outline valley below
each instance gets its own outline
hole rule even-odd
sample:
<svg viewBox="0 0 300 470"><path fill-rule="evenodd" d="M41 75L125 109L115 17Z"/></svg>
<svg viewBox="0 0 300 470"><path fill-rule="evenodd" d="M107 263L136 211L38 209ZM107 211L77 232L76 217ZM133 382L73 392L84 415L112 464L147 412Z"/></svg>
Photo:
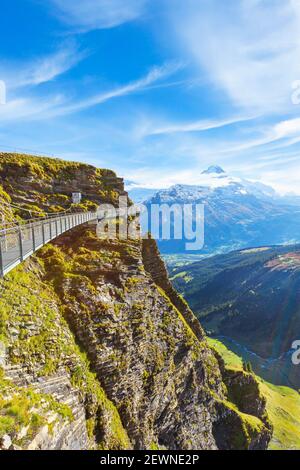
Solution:
<svg viewBox="0 0 300 470"><path fill-rule="evenodd" d="M80 225L55 238L0 280L0 448L14 450L65 449L132 450L255 450L300 448L299 419L298 369L292 368L289 359L290 343L299 329L299 294L300 249L298 245L279 247L268 246L237 251L212 257L192 258L188 252L182 260L177 256L168 273L156 242L150 235L147 239L123 238L118 236L124 220L115 217L116 237L98 233L98 221L96 216L94 221ZM76 213L96 210L101 203L117 206L119 196L127 198L122 179L110 170L79 163L38 157L3 153L0 160L0 207L2 218L9 224L25 224L34 213L40 218L70 211ZM80 191L82 198L79 203L71 203L73 190ZM6 238L0 246L5 249Z"/></svg>
<svg viewBox="0 0 300 470"><path fill-rule="evenodd" d="M14 450L133 450L266 450L272 438L273 428L267 412L265 399L253 374L245 370L228 371L216 350L211 348L201 325L188 305L172 286L155 240L113 237L97 232L98 222L96 216L93 222L80 225L53 239L0 280L0 340L1 344L0 383L0 448ZM7 223L24 225L35 213L42 218L52 213L96 211L100 204L117 205L119 196L127 197L122 180L113 171L79 163L32 156L2 153L0 157L0 208L2 217ZM76 189L82 196L80 203L72 203L72 194ZM126 222L116 217L112 222L119 230ZM5 237L1 244L2 250L7 246Z"/></svg>
<svg viewBox="0 0 300 470"><path fill-rule="evenodd" d="M282 384L299 388L300 378L297 366L293 365L291 358L292 343L298 339L297 335L300 330L300 281L299 244L290 246L265 247L241 250L226 254L208 258L191 264L170 268L171 277L175 285L188 301L209 335L213 337L220 337L229 344L231 348L244 356L262 376L276 384Z"/></svg>
<svg viewBox="0 0 300 470"><path fill-rule="evenodd" d="M135 469L140 465L199 465L238 460L295 463L300 447L300 0L11 0L2 2L0 84L0 456L5 464L66 461L89 466L103 464Z"/></svg>
<svg viewBox="0 0 300 470"><path fill-rule="evenodd" d="M266 400L266 407L272 423L274 427L273 436L269 446L269 450L300 450L300 416L299 412L300 406L300 394L292 388L281 385L275 385L262 376L258 369L257 375L257 379L259 383L260 389ZM218 351L225 362L226 367L241 370L243 367L243 361L254 361L250 364L256 364L254 354L246 351L244 347L226 338L215 339L209 338L209 344Z"/></svg>
<svg viewBox="0 0 300 470"><path fill-rule="evenodd" d="M238 356L246 363L250 363L253 370L256 374L266 380L271 382L275 385L285 385L298 391L299 383L297 368L294 374L291 374L290 370L292 366L292 354L295 350L291 350L283 354L277 358L264 358L252 351L242 344L239 343L232 338L220 335L215 337L211 335L211 338L219 341Z"/></svg>
<svg viewBox="0 0 300 470"><path fill-rule="evenodd" d="M199 260L192 263L186 263L184 259L177 258L176 263L168 265L172 281L176 287L184 296L190 304L209 337L209 343L218 350L228 367L239 368L250 367L258 378L261 389L267 401L267 408L274 427L273 439L270 444L270 449L300 449L300 397L299 393L300 381L299 366L293 365L291 347L294 340L298 339L300 328L299 286L300 270L300 245L289 246L267 246L236 251Z"/></svg>

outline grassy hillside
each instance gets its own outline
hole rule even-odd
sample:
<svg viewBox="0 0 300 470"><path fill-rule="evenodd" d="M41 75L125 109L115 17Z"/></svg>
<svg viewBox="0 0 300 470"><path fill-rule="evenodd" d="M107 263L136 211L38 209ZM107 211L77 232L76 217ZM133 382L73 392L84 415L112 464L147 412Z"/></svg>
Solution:
<svg viewBox="0 0 300 470"><path fill-rule="evenodd" d="M288 387L276 386L269 383L258 377L257 378L260 385L260 389L267 401L267 409L269 417L274 427L274 432L272 440L269 446L270 450L300 450L300 394L296 391ZM238 356L225 347L223 343L217 340L209 338L209 344L219 352L228 368L242 370L242 358Z"/></svg>
<svg viewBox="0 0 300 470"><path fill-rule="evenodd" d="M234 392L239 395L241 404L231 400L231 387L226 387L217 359L205 341L205 336L197 320L170 284L154 240L110 239L98 235L96 225L83 225L65 234L48 244L6 276L0 282L0 447L26 449L127 449L132 447L138 449L266 449L271 438L272 430L265 412L265 403L252 374L238 373L234 380ZM111 172L86 165L26 156L0 154L0 202L11 202L12 217L22 220L31 217L41 207L40 215L67 209L85 210L104 202L114 203L119 195L124 195L123 181ZM73 190L82 192L82 204L74 208L71 203ZM250 397L247 385L251 380Z"/></svg>
<svg viewBox="0 0 300 470"><path fill-rule="evenodd" d="M66 210L79 211L95 210L100 203L109 203L114 204L118 202L118 196L124 194L123 180L117 177L113 171L105 169L99 169L87 164L35 156L0 152L0 222L9 222L13 218L20 222L24 219L42 217L49 213L61 212ZM81 204L72 204L72 192L81 192L82 196ZM8 212L9 202L11 206L12 214Z"/></svg>
<svg viewBox="0 0 300 470"><path fill-rule="evenodd" d="M171 274L174 285L184 296L209 335L220 339L236 353L243 355L244 359L251 360L255 372L268 381L277 385L286 385L295 389L300 388L300 377L298 368L292 364L290 353L292 343L298 339L300 328L300 245L265 247L237 251L224 255L220 255L178 268L171 270Z"/></svg>

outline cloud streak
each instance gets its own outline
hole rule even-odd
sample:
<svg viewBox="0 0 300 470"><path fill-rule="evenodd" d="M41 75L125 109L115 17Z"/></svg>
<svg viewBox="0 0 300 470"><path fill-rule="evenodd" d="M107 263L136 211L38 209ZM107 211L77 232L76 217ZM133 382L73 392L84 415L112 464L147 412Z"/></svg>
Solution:
<svg viewBox="0 0 300 470"><path fill-rule="evenodd" d="M87 51L80 51L74 42L61 45L60 49L53 53L43 57L39 57L28 63L16 63L12 64L8 63L0 63L0 75L5 81L9 89L13 89L31 86L36 86L53 80L65 73L71 69L87 56Z"/></svg>
<svg viewBox="0 0 300 470"><path fill-rule="evenodd" d="M159 126L151 125L144 127L144 134L151 136L167 134L184 133L199 132L203 132L217 129L233 125L238 123L242 123L253 119L256 117L237 117L228 119L220 120L202 120L186 123L169 123L163 124Z"/></svg>
<svg viewBox="0 0 300 470"><path fill-rule="evenodd" d="M113 99L139 92L145 90L153 84L163 80L174 74L182 68L181 63L168 63L158 67L154 67L149 71L147 75L137 80L102 93L97 94L91 97L63 107L55 111L57 115L65 115L81 111L104 103Z"/></svg>
<svg viewBox="0 0 300 470"><path fill-rule="evenodd" d="M50 0L50 2L55 9L55 11L61 21L75 28L81 32L85 32L96 29L106 29L118 26L129 21L133 21L143 14L145 8L148 0L63 0Z"/></svg>
<svg viewBox="0 0 300 470"><path fill-rule="evenodd" d="M153 84L161 82L162 87L164 84L164 80L174 74L182 68L182 65L178 63L168 63L158 67L154 67L143 77L135 81L129 83L92 96L88 98L70 103L64 95L45 96L39 99L28 97L16 98L10 101L4 106L0 107L0 122L24 119L25 118L34 120L39 119L46 119L78 113L82 111L105 103L111 100L139 92L144 91Z"/></svg>
<svg viewBox="0 0 300 470"><path fill-rule="evenodd" d="M257 109L271 112L276 109L291 107L292 82L300 78L300 41L299 37L300 21L300 0L267 0L263 1L255 0L229 0L222 2L215 0L186 0L183 7L180 1L170 0L170 16L177 39L199 70L206 75L219 91L224 91L234 105L248 109Z"/></svg>

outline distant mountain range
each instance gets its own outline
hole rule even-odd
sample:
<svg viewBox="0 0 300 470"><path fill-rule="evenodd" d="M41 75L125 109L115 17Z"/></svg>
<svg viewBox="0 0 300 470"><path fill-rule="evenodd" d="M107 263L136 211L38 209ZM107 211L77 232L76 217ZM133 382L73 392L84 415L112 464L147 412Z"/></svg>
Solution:
<svg viewBox="0 0 300 470"><path fill-rule="evenodd" d="M291 346L294 341L300 339L300 245L284 247L265 247L243 250L207 258L195 263L172 269L171 274L174 285L185 297L209 334L220 338L227 346L252 363L256 372L273 383L289 385L295 388L300 388L300 368L292 364L291 355Z"/></svg>
<svg viewBox="0 0 300 470"><path fill-rule="evenodd" d="M135 183L130 181L125 181L125 186L131 200L135 202L136 203L142 203L153 196L155 194L161 190L157 188L156 189L148 188L141 187Z"/></svg>
<svg viewBox="0 0 300 470"><path fill-rule="evenodd" d="M204 204L205 208L205 247L199 251L203 255L220 253L250 246L273 245L300 242L300 203L299 198L290 196L285 198L280 196L271 187L260 182L255 182L230 176L220 166L212 166L200 173L198 185L184 185L178 184L167 189L158 190L139 187L132 182L128 187L130 197L136 202L142 202L149 207L153 204ZM159 246L162 253L167 254L181 254L186 253L185 245L187 240L159 240Z"/></svg>

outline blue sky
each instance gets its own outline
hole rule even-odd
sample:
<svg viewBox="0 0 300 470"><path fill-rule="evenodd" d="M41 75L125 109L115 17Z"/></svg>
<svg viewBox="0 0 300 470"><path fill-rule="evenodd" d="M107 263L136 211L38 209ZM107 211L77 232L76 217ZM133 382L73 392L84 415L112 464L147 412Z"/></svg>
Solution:
<svg viewBox="0 0 300 470"><path fill-rule="evenodd" d="M300 105L292 103L292 93L299 99L300 61L300 0L175 0L2 0L0 42L0 80L6 81L7 103L0 106L0 150L20 149L86 162L116 170L120 175L148 186L163 187L176 183L196 184L200 171L212 164L218 164L234 175L260 180L269 183L282 192L294 191L300 193Z"/></svg>

